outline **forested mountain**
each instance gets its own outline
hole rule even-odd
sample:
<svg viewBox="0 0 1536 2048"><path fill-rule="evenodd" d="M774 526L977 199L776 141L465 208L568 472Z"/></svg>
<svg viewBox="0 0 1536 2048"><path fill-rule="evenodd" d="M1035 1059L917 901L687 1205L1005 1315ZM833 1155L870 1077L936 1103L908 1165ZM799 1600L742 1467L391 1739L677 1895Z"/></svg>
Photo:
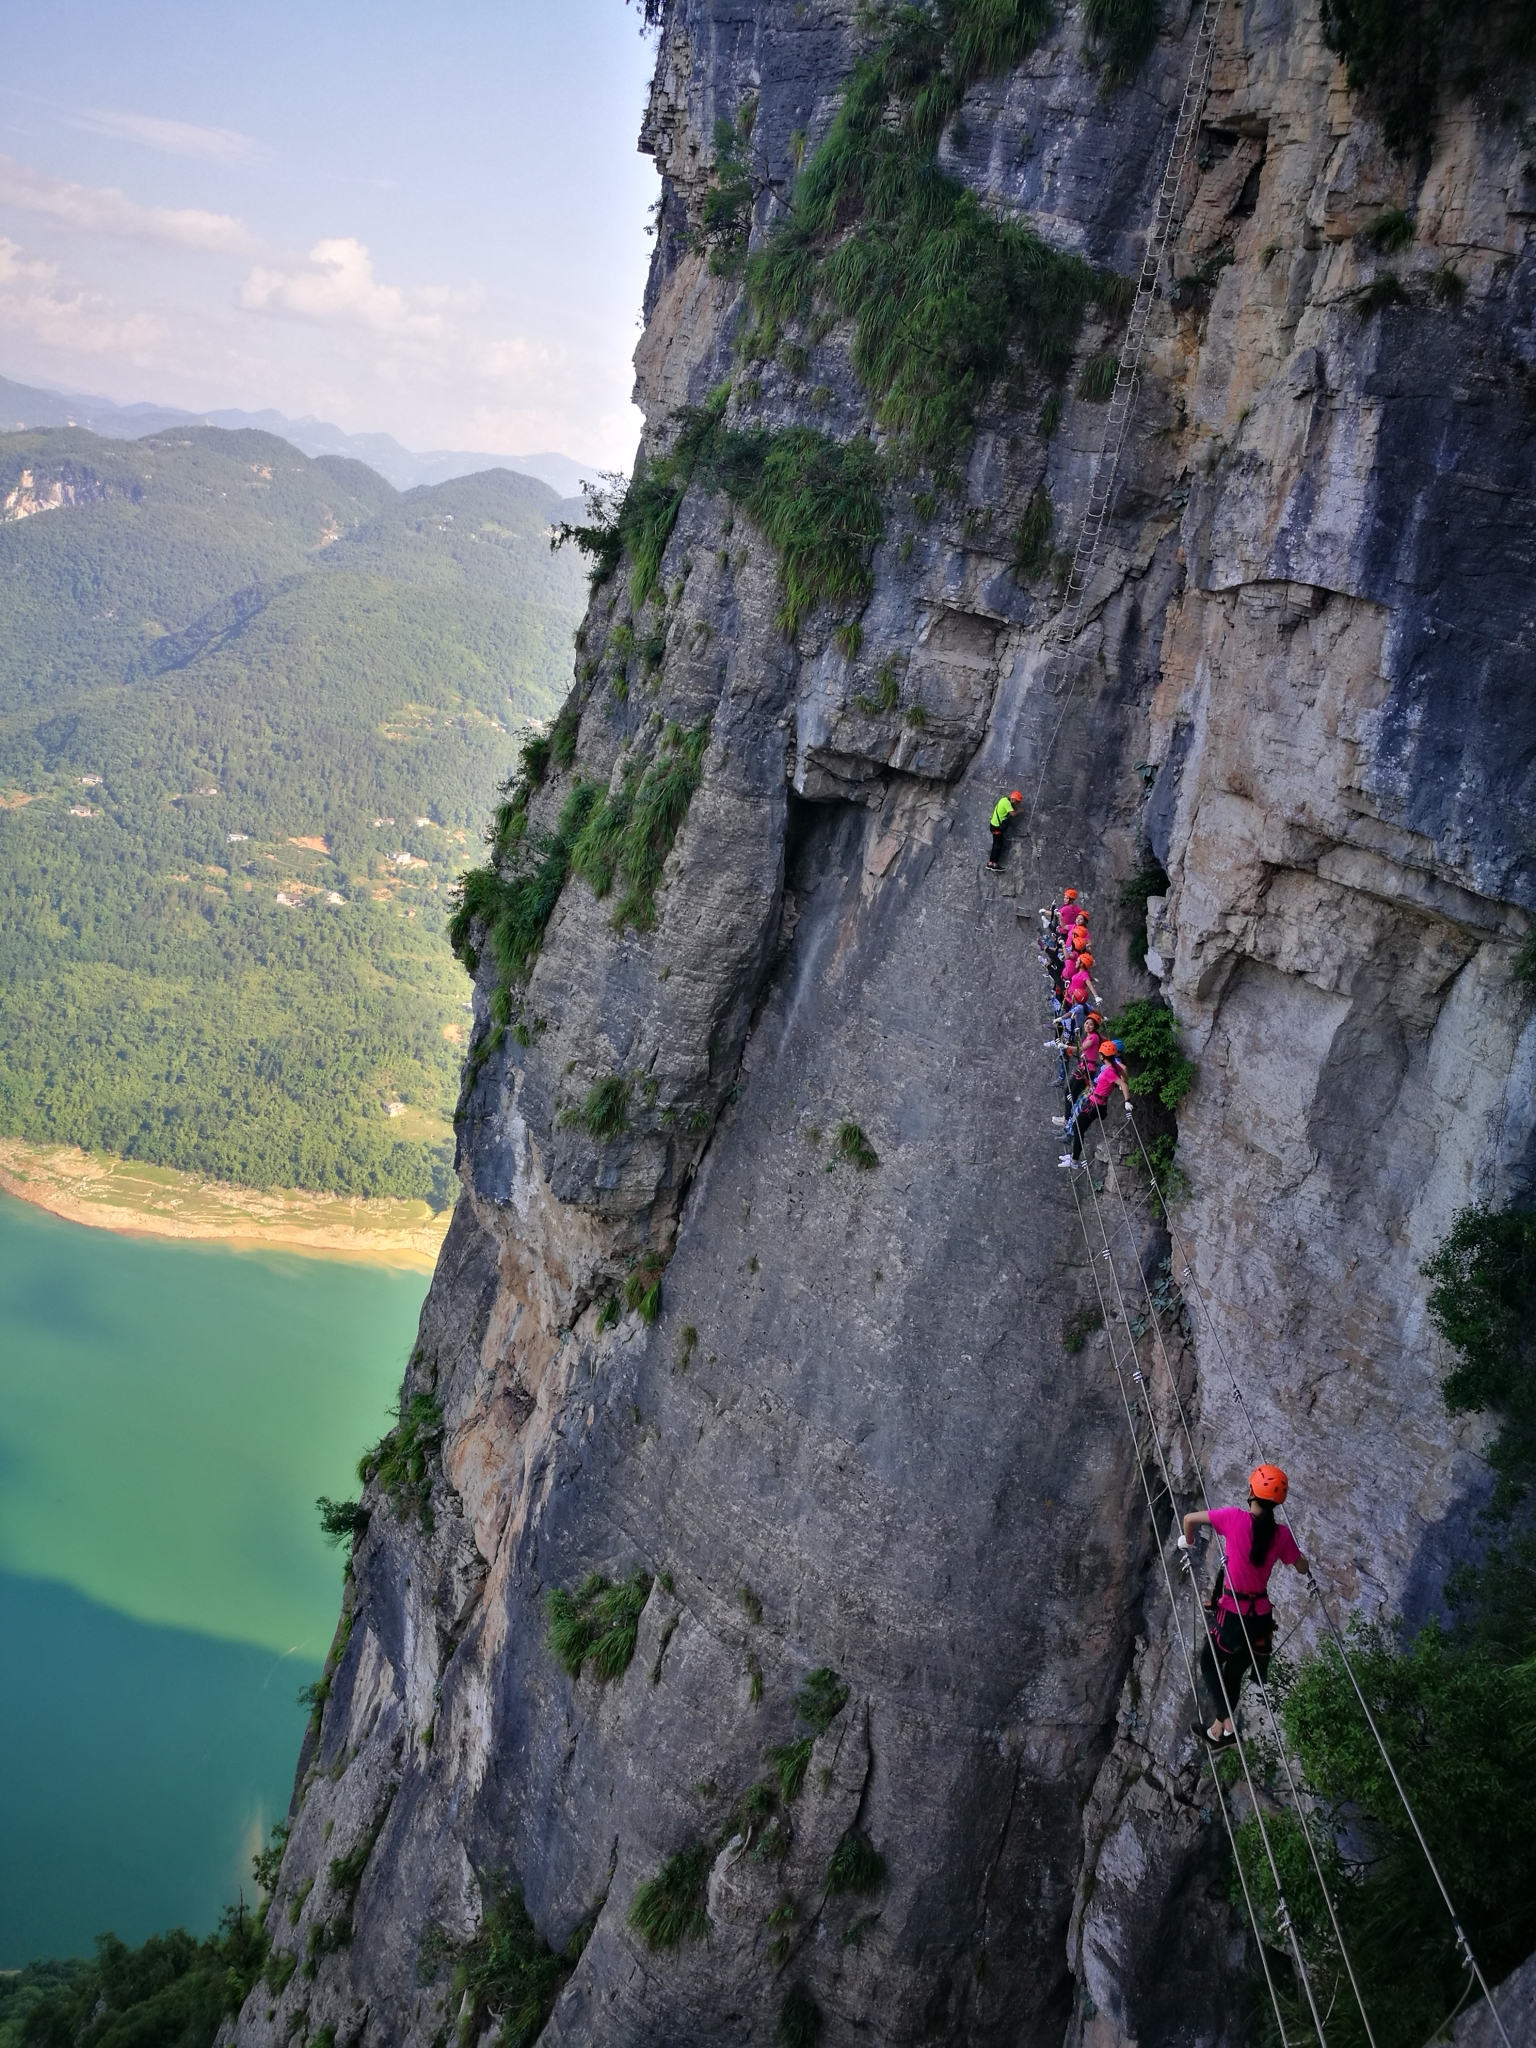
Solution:
<svg viewBox="0 0 1536 2048"><path fill-rule="evenodd" d="M464 991L441 937L446 895L514 753L513 730L553 710L568 683L570 635L584 595L579 564L549 551L549 526L572 509L537 480L500 470L402 494L355 460L306 457L271 435L192 427L125 444L70 429L0 436L0 1131L72 1142L246 1183L445 1196Z"/></svg>

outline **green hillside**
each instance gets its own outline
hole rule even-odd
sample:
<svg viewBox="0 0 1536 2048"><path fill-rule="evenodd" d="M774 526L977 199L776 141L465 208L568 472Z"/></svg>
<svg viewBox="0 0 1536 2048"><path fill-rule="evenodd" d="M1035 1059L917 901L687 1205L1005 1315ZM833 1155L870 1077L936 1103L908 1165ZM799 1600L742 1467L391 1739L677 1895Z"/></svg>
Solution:
<svg viewBox="0 0 1536 2048"><path fill-rule="evenodd" d="M538 481L501 470L403 494L347 458L309 459L270 435L195 428L121 444L71 429L0 437L0 1132L40 1141L67 1141L257 1186L292 1185L357 1193L447 1196L451 1110L464 1025L463 986L442 938L446 893L515 754L514 729L555 709L569 682L570 637L586 594L581 567L548 549L548 528L571 509Z"/></svg>

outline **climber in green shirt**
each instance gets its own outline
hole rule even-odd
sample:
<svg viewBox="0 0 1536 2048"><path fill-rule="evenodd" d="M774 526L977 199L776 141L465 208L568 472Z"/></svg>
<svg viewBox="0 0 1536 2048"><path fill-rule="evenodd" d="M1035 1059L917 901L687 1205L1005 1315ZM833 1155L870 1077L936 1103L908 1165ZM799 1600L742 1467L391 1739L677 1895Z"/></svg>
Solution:
<svg viewBox="0 0 1536 2048"><path fill-rule="evenodd" d="M991 853L988 863L989 870L998 871L1001 866L1004 832L1022 802L1021 791L1015 790L998 800L991 813L990 824L992 839Z"/></svg>

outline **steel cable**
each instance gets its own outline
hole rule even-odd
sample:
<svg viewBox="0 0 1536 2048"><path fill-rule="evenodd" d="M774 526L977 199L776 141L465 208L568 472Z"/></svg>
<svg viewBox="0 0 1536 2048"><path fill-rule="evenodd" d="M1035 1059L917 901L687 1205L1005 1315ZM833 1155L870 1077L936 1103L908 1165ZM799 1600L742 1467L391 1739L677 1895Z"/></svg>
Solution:
<svg viewBox="0 0 1536 2048"><path fill-rule="evenodd" d="M1479 1985L1506 2048L1514 2047L1416 1814L1365 1695L1344 1640L1314 1573L1308 1572L1309 1583L1317 1597L1320 1610L1368 1726L1447 1911L1465 1967ZM1262 1441L1225 1346L1220 1331L1178 1232L1134 1115L1129 1120L1143 1160L1148 1179L1162 1207L1183 1281L1191 1283L1249 1431L1253 1456L1262 1457Z"/></svg>

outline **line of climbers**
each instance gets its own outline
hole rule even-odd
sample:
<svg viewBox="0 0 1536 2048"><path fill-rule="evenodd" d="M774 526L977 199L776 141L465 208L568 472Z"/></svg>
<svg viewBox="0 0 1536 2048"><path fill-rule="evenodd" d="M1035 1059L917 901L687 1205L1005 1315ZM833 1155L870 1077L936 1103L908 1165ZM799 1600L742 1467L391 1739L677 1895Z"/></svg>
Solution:
<svg viewBox="0 0 1536 2048"><path fill-rule="evenodd" d="M1215 1750L1236 1745L1235 1714L1242 1683L1250 1670L1266 1685L1274 1637L1273 1615L1267 1592L1271 1572L1281 1563L1308 1575L1309 1567L1288 1527L1276 1522L1275 1509L1288 1495L1288 1476L1276 1465L1260 1464L1250 1475L1246 1508L1233 1505L1186 1514L1178 1546L1190 1564L1204 1527L1216 1529L1225 1552L1212 1595L1205 1601L1206 1639L1201 1652L1201 1672L1216 1707L1211 1725L1197 1724L1194 1732ZM1103 1034L1102 1000L1093 984L1088 909L1075 888L1066 888L1056 908L1041 908L1040 958L1051 983L1055 1028L1044 1049L1055 1052L1066 1111L1051 1120L1071 1141L1057 1164L1070 1171L1082 1165L1085 1129L1102 1119L1116 1089L1122 1094L1126 1119L1134 1112L1122 1042ZM1013 811L997 816L1011 800L1004 797L992 815L994 866L1002 831Z"/></svg>
<svg viewBox="0 0 1536 2048"><path fill-rule="evenodd" d="M1122 1094L1127 1119L1133 1108L1121 1041L1102 1035L1101 999L1090 977L1095 958L1091 951L1087 909L1074 889L1067 889L1057 910L1041 909L1042 930L1038 942L1043 964L1050 979L1055 1020L1054 1035L1045 1048L1056 1052L1065 1112L1051 1120L1064 1134L1068 1147L1057 1163L1068 1171L1082 1164L1085 1128L1101 1120L1116 1088Z"/></svg>

